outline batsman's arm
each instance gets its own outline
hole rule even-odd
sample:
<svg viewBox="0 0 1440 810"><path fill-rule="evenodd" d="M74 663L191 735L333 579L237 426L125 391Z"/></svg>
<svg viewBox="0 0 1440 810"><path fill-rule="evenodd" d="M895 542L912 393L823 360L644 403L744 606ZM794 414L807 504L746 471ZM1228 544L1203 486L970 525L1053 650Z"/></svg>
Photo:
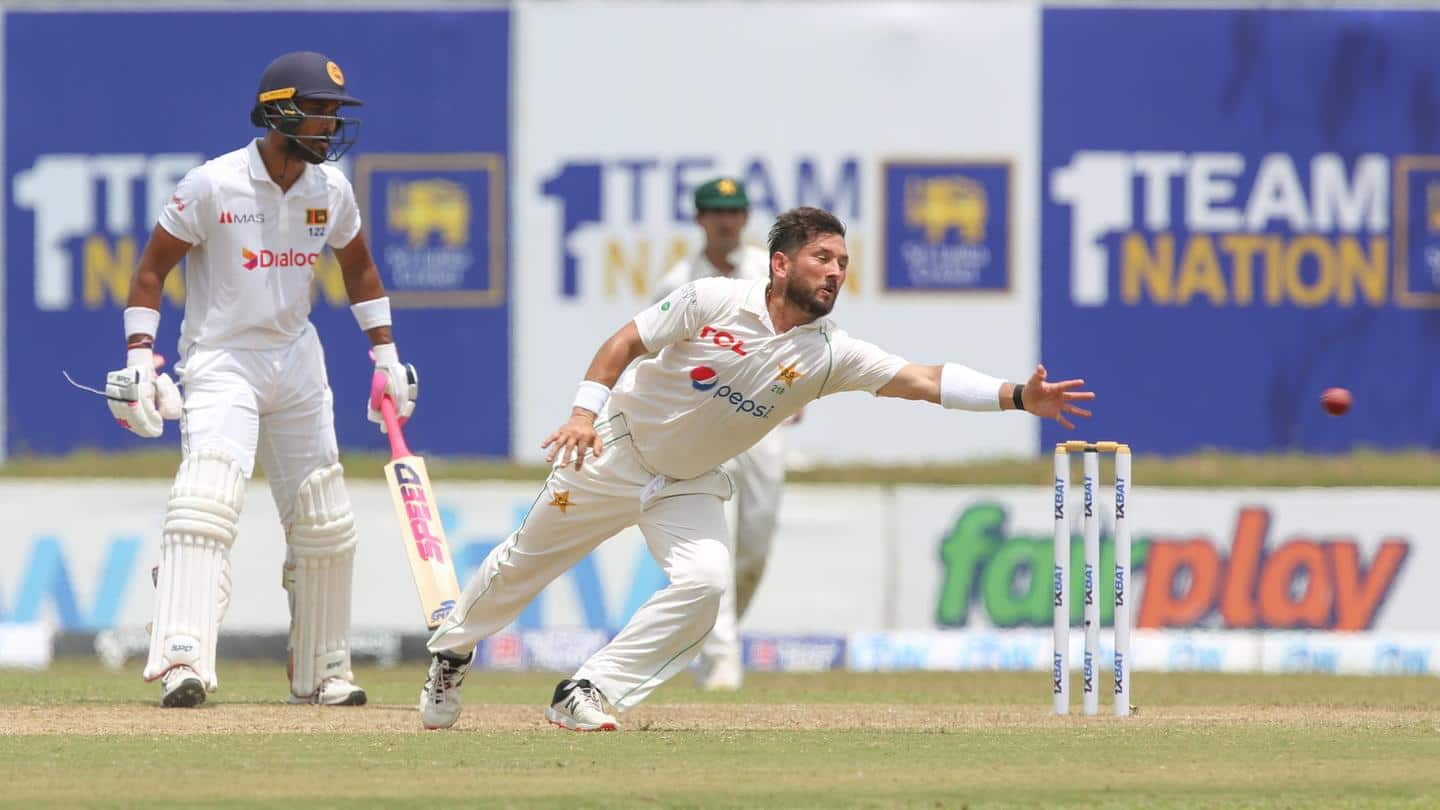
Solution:
<svg viewBox="0 0 1440 810"><path fill-rule="evenodd" d="M347 295L353 305L361 305L361 313L357 313L357 320L363 316L365 302L378 302L385 297L385 290L379 272L362 231L341 248L332 248L340 267ZM370 321L362 321L362 326L373 347L394 342L389 322L388 301L385 301L383 317L376 318L386 323L365 328Z"/></svg>
<svg viewBox="0 0 1440 810"><path fill-rule="evenodd" d="M191 248L191 244L172 235L160 225L156 225L143 251L133 279L127 302L127 308L142 308L154 311L153 317L157 322L164 282L170 271L177 266ZM153 342L154 334L134 333L130 335L127 327L127 339L132 343L142 338L150 338Z"/></svg>

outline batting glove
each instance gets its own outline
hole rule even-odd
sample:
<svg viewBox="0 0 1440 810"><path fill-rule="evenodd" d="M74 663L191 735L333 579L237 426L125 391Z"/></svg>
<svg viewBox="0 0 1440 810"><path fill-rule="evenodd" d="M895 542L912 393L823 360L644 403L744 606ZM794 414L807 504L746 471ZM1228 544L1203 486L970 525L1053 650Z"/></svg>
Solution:
<svg viewBox="0 0 1440 810"><path fill-rule="evenodd" d="M418 375L413 365L400 363L397 349L393 343L374 346L372 351L376 371L384 374L386 378L385 394L389 396L394 404L399 422L403 425L413 413L418 395ZM367 399L367 417L370 421L380 425L382 433L387 432L379 411L369 404Z"/></svg>

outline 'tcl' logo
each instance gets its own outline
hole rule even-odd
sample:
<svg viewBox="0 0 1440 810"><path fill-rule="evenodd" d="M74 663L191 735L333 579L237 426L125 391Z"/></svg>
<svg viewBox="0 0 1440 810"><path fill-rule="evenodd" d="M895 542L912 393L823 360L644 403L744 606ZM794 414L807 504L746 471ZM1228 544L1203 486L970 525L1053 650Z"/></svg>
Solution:
<svg viewBox="0 0 1440 810"><path fill-rule="evenodd" d="M708 325L703 327L700 333L700 338L710 338L715 345L721 348L727 348L741 356L746 356L747 352L743 348L743 340L738 339L732 334L726 331L718 330Z"/></svg>

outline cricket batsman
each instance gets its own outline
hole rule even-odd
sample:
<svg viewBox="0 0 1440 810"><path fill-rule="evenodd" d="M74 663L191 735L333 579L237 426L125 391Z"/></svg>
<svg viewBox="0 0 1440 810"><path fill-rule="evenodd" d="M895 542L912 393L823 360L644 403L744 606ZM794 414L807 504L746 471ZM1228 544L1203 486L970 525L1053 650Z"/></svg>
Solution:
<svg viewBox="0 0 1440 810"><path fill-rule="evenodd" d="M341 116L342 108L362 103L348 92L342 68L318 52L291 52L271 62L262 75L249 119L265 135L187 172L163 209L140 260L123 319L128 348L126 367L107 376L108 405L120 425L145 438L161 436L162 412L178 410L178 393L152 366L162 286L170 269L185 258L187 290L177 369L184 394L180 425L182 457L163 522L151 646L142 677L160 681L162 707L198 707L217 686L216 641L230 595L229 557L246 488L258 453L281 518L288 548L283 573L291 615L288 645L291 703L363 705L367 695L353 680L348 645L355 529L333 429L333 401L319 340L308 318L314 267L324 246L334 249L358 325L371 340L376 365L401 416L412 413L417 392L414 368L402 364L391 336L389 304L364 237L352 186L331 163L352 146L359 120Z"/></svg>
<svg viewBox="0 0 1440 810"><path fill-rule="evenodd" d="M509 625L544 586L608 538L637 523L669 583L644 603L614 639L557 686L545 715L550 723L581 732L619 728L612 711L627 711L688 665L710 632L731 573L723 508L734 487L719 465L750 447L808 402L837 392L858 391L972 411L1025 410L1073 428L1068 416L1090 416L1077 402L1094 398L1079 379L1051 383L1040 365L1023 386L1003 381L958 364L916 365L847 334L827 318L844 283L849 259L842 224L830 212L802 207L780 215L769 233L769 279L750 281L709 277L686 284L627 323L601 346L579 386L569 420L542 443L555 466L521 527L492 551L467 585L457 607L429 640L432 661L420 703L421 722L432 729L453 726L461 711L459 689L479 641Z"/></svg>
<svg viewBox="0 0 1440 810"><path fill-rule="evenodd" d="M706 691L735 691L742 685L743 669L738 623L751 602L763 574L776 529L781 491L785 474L783 432L776 429L764 435L757 443L722 466L736 487L727 514L733 571L730 585L722 596L714 627L703 645L699 656L698 685ZM676 263L657 284L657 302L689 282L712 276L752 281L769 277L769 254L762 248L743 243L742 235L749 218L749 200L743 181L721 176L699 186L694 193L695 220L705 234L705 244L698 254Z"/></svg>

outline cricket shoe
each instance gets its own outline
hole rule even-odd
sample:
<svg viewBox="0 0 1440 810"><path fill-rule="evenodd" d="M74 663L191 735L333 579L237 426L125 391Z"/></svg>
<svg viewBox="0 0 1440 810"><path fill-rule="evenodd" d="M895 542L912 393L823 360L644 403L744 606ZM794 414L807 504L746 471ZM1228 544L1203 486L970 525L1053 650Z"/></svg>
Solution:
<svg viewBox="0 0 1440 810"><path fill-rule="evenodd" d="M705 662L697 679L697 684L702 691L713 692L734 692L740 690L743 680L743 673L739 659L735 656L727 656Z"/></svg>
<svg viewBox="0 0 1440 810"><path fill-rule="evenodd" d="M288 703L327 706L364 706L368 700L364 690L352 681L338 676L332 676L324 679L314 694L307 696L297 696L292 693L288 698Z"/></svg>
<svg viewBox="0 0 1440 810"><path fill-rule="evenodd" d="M615 731L619 729L616 719L605 711L603 694L587 679L565 679L557 685L551 705L546 711L546 718L552 725L575 731Z"/></svg>
<svg viewBox="0 0 1440 810"><path fill-rule="evenodd" d="M170 668L161 678L162 691L161 706L167 708L196 708L205 702L207 691L204 683L195 670L188 666L181 665Z"/></svg>
<svg viewBox="0 0 1440 810"><path fill-rule="evenodd" d="M473 650L464 657L453 656L443 653L434 653L421 694L419 706L423 727L432 730L451 728L461 715L460 687L473 662L475 654Z"/></svg>

